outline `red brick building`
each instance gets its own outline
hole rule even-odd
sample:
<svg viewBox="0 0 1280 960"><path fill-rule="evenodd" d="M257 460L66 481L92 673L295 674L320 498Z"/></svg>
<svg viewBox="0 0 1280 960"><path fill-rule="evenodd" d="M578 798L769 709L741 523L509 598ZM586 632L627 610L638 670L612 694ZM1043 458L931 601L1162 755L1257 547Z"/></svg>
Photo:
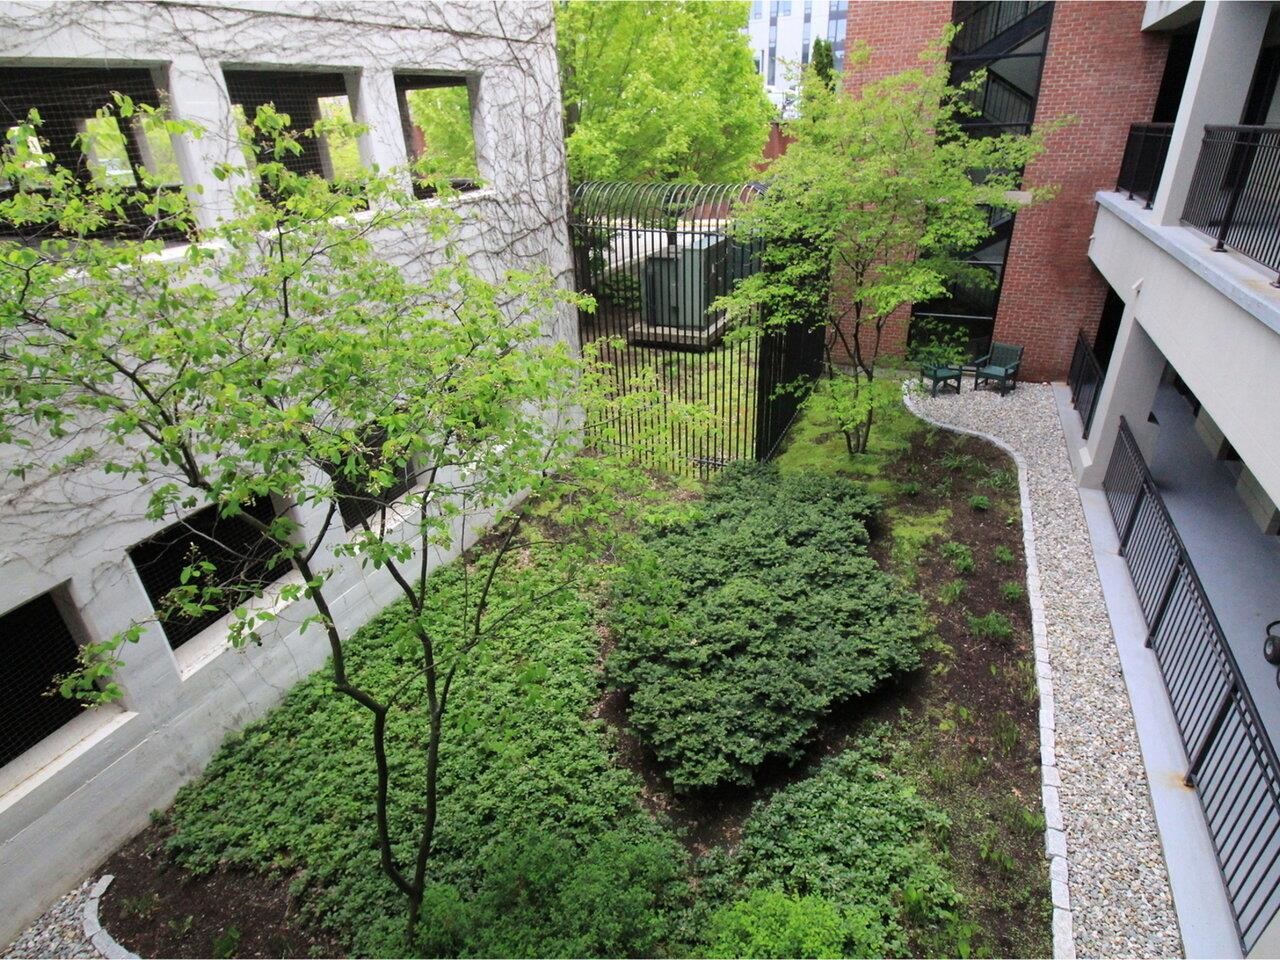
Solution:
<svg viewBox="0 0 1280 960"><path fill-rule="evenodd" d="M1073 116L1074 122L1051 135L1045 154L1025 172L1028 184L1056 184L1060 191L1052 201L1029 209L1000 224L993 239L971 257L996 276L995 291L960 291L946 302L914 305L893 318L890 333L900 346L906 339L912 316L931 316L961 324L974 334L1025 345L1024 377L1059 380L1067 372L1077 331L1083 328L1092 340L1107 301L1107 286L1088 258L1088 241L1094 219L1094 192L1114 186L1131 123L1156 119L1163 76L1180 88L1179 57L1170 56L1170 35L1141 32L1144 3L1137 0L1106 2L888 2L865 0L849 4L847 26L849 42L864 41L872 49L869 62L845 68L844 83L849 91L919 63L919 51L951 22L963 24L949 52L957 82L979 68L988 71L980 117L973 132L1028 129L1033 121Z"/></svg>

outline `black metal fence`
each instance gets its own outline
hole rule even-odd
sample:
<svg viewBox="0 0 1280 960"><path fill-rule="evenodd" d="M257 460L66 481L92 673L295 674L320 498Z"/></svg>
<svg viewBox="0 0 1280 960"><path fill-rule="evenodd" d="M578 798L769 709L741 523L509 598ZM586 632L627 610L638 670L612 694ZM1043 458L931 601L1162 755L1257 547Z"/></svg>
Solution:
<svg viewBox="0 0 1280 960"><path fill-rule="evenodd" d="M579 313L582 344L600 343L619 393L658 386L665 397L711 410L715 423L706 431L672 419L670 439L678 457L677 469L713 469L735 460L770 458L776 451L811 383L821 371L824 332L820 324L772 329L753 337L730 337L727 318L711 304L760 267L761 243L736 237L731 230L736 209L762 193L755 185L708 185L587 182L573 189L571 229L578 289L596 298L596 311ZM651 418L638 414L616 426L618 441L627 445L655 427Z"/></svg>
<svg viewBox="0 0 1280 960"><path fill-rule="evenodd" d="M1082 424L1084 438L1088 438L1104 376L1104 372L1091 346L1082 332L1078 332L1068 377L1072 404L1079 414Z"/></svg>
<svg viewBox="0 0 1280 960"><path fill-rule="evenodd" d="M1116 191L1128 193L1128 199L1142 199L1147 209L1151 208L1157 191L1171 142L1173 123L1139 123L1131 125L1117 181Z"/></svg>
<svg viewBox="0 0 1280 960"><path fill-rule="evenodd" d="M1188 760L1187 781L1198 793L1245 952L1251 950L1280 906L1280 763L1189 556L1161 498L1126 421L1122 417L1116 443L1104 481L1106 497L1149 632L1147 642L1157 657Z"/></svg>
<svg viewBox="0 0 1280 960"><path fill-rule="evenodd" d="M1211 125L1205 127L1205 135L1182 215L1182 221L1214 238L1216 251L1231 248L1274 271L1280 271L1280 126Z"/></svg>

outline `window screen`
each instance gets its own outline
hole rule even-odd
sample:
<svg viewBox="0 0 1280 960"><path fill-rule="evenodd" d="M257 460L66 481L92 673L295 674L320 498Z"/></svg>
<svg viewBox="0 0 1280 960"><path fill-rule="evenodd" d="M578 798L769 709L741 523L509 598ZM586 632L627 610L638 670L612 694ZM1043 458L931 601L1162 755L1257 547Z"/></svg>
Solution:
<svg viewBox="0 0 1280 960"><path fill-rule="evenodd" d="M416 472L411 462L398 469L396 481L389 487L375 494L346 478L334 473L334 488L338 495L339 512L348 531L356 527L364 521L396 501L416 485ZM379 430L370 434L365 440L365 447L377 451L385 440L385 432ZM371 465L377 466L379 459Z"/></svg>
<svg viewBox="0 0 1280 960"><path fill-rule="evenodd" d="M0 765L6 764L77 716L84 708L79 702L51 693L56 678L76 669L78 647L51 594L45 594L0 617L0 654L5 659L0 675Z"/></svg>
<svg viewBox="0 0 1280 960"><path fill-rule="evenodd" d="M83 181L144 191L181 189L182 182L172 141L159 118L138 115L124 120L107 112L115 106L113 92L125 95L137 103L159 108L162 100L147 69L45 68L0 68L0 119L4 132L4 148L11 151L32 109L38 111L41 122L36 130L42 152L53 156L52 164L68 169ZM93 235L115 237L156 237L174 243L187 239L184 232L165 222L156 223L139 205L127 206L121 217L99 229ZM17 189L36 191L47 188L39 175L46 162L35 162L20 184L0 180L0 198ZM34 241L53 233L53 226L0 224L0 233Z"/></svg>
<svg viewBox="0 0 1280 960"><path fill-rule="evenodd" d="M200 578L200 585L232 587L264 587L284 575L290 568L288 561L270 562L280 548L239 517L219 517L217 506L209 506L133 547L128 553L156 610L164 608L166 595L181 584L181 571L197 559L210 561L217 569L212 575ZM160 620L171 646L176 649L228 613L242 602L243 595L236 589L219 607L194 618L178 614ZM244 512L266 524L275 517L271 500L265 497L246 505Z"/></svg>
<svg viewBox="0 0 1280 960"><path fill-rule="evenodd" d="M415 176L415 193L421 197L430 197L435 190L428 180L447 179L456 190L468 190L477 188L479 175L469 92L465 78L407 75L396 75L395 83L407 151L411 161L423 176Z"/></svg>
<svg viewBox="0 0 1280 960"><path fill-rule="evenodd" d="M226 68L224 74L234 111L241 124L242 140L251 164L256 160L272 159L269 145L253 137L247 123L256 117L259 107L269 104L278 112L289 116L289 129L298 134L311 128L322 119L353 120L343 74L236 69ZM303 175L311 174L331 180L350 177L360 172L361 166L357 142L353 137L329 133L319 137L297 136L301 153L286 153L279 161L290 171Z"/></svg>

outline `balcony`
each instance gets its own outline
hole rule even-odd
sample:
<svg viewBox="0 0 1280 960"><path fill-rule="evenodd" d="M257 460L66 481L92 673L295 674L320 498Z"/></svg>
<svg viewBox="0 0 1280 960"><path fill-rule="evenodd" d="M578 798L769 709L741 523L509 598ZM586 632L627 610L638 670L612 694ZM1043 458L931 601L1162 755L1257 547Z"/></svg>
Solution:
<svg viewBox="0 0 1280 960"><path fill-rule="evenodd" d="M1280 126L1206 125L1204 139L1181 218L1182 223L1215 239L1215 251L1231 249L1274 272L1280 271Z"/></svg>
<svg viewBox="0 0 1280 960"><path fill-rule="evenodd" d="M1161 426L1154 457L1148 467L1123 417L1103 487L1146 630L1146 642L1162 675L1185 760L1185 779L1198 797L1240 943L1246 954L1255 948L1280 908L1280 763L1272 742L1280 728L1280 704L1275 696L1276 671L1260 654L1267 620L1274 617L1276 577L1280 574L1280 545L1258 531L1236 492L1236 480L1227 463L1208 453L1188 402L1170 386L1163 386L1153 405Z"/></svg>
<svg viewBox="0 0 1280 960"><path fill-rule="evenodd" d="M1151 208L1159 185L1172 138L1173 123L1139 123L1131 126L1117 181L1116 191L1127 192L1129 200L1140 199L1144 201L1146 210Z"/></svg>

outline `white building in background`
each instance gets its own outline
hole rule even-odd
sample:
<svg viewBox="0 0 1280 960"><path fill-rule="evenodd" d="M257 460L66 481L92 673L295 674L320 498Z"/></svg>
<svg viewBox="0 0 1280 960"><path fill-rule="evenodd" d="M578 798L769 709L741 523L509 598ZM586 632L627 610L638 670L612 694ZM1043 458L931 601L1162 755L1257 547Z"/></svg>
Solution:
<svg viewBox="0 0 1280 960"><path fill-rule="evenodd" d="M38 107L54 155L75 156L74 134L119 90L146 104L162 98L174 114L222 135L153 139L138 130L120 132L117 156L86 158L128 178L157 163L195 193L198 220L209 224L231 205L227 185L213 174L218 162L239 163L236 111L267 101L286 106L293 120L341 109L369 128L350 155L337 157L329 145L312 141L294 162L303 171L331 177L338 162L398 169L423 145L407 106L415 90L453 87L457 109L470 117L478 177L455 203L463 218L457 243L482 273L546 265L565 287L571 283L560 95L550 3L414 3L379 8L339 2L218 3L0 3L0 101L8 118ZM180 786L198 774L226 735L272 707L290 686L322 665L329 649L320 630L298 626L313 610L307 600L284 606L261 648L228 649L226 616L183 628L155 623L154 599L181 565L161 561L166 550L188 533L144 517L148 491L87 469L19 481L0 463L0 849L0 944L6 943L171 800ZM124 650L120 703L90 711L44 694L54 676L72 667L78 645L108 639L135 622L147 623L140 642ZM330 553L348 534L336 523L326 539L336 620L345 632L359 626L399 595L389 578ZM576 319L566 307L553 334L576 343ZM295 519L314 534L325 520L293 508ZM198 527L203 510L183 519Z"/></svg>
<svg viewBox="0 0 1280 960"><path fill-rule="evenodd" d="M753 0L747 29L757 70L763 79L771 100L781 110L794 100L796 75L801 67L809 62L814 40L826 40L832 43L836 70L842 69L845 50L845 35L848 0Z"/></svg>

